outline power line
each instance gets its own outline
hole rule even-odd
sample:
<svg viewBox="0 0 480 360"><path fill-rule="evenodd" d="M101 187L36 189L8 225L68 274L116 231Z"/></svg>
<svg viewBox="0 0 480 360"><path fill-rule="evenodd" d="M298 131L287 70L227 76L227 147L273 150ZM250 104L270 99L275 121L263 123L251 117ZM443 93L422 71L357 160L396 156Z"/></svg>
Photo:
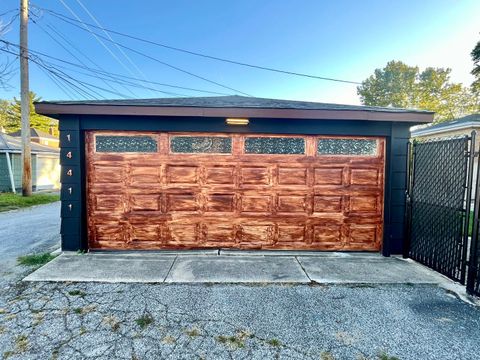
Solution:
<svg viewBox="0 0 480 360"><path fill-rule="evenodd" d="M124 94L120 93L109 90L91 83L86 82L73 77L65 73L60 70L56 69L58 71L53 71L47 66L42 63L40 58L37 59L30 56L29 59L38 65L44 67L48 71L65 81L74 86L79 90L85 93L85 90L78 87L75 83L77 83L86 88L90 87L88 90L105 99L105 97L96 91L91 89L92 88L98 89L106 92L114 94L123 98L129 98ZM9 51L5 49L0 49L0 51L6 52L11 54L16 55L16 53ZM8 44L9 42L0 39L0 43L1 42ZM98 99L95 95L89 94L89 96ZM66 77L70 79L75 82L73 83L65 78Z"/></svg>
<svg viewBox="0 0 480 360"><path fill-rule="evenodd" d="M95 33L96 36L109 42L115 43L119 46L130 51L142 56L166 66L178 71L200 79L204 81L208 82L243 95L251 97L252 95L249 94L228 86L196 74L158 59L154 57L139 51L127 46L111 40L106 37L99 34ZM78 25L71 21L64 19L60 19L63 21L83 30L85 30L84 27ZM92 33L94 33L90 30L86 30ZM39 8L43 10L45 9Z"/></svg>
<svg viewBox="0 0 480 360"><path fill-rule="evenodd" d="M114 43L115 46L119 51L125 58L135 69L140 76L144 79L146 80L146 77L142 70L138 67L126 53L118 45ZM81 0L76 0L77 2L82 8L89 16L99 27L103 27L102 25L97 19L88 9L83 3ZM103 32L110 40L114 41L113 39L108 32L104 31Z"/></svg>
<svg viewBox="0 0 480 360"><path fill-rule="evenodd" d="M142 42L161 47L175 51L209 59L247 67L273 72L315 79L345 83L358 85L362 84L359 82L315 75L291 71L284 70L263 66L242 62L205 54L168 45L150 40L145 39L110 29L86 23L89 26L114 34L125 37ZM63 21L69 20L78 22L79 21L62 14L49 9L40 8Z"/></svg>
<svg viewBox="0 0 480 360"><path fill-rule="evenodd" d="M133 75L133 73L120 59L103 41L99 39L98 35L91 30L80 18L63 0L59 0L62 4L76 19L76 21L82 24L82 29L85 30L91 34L109 53L117 62L129 72ZM132 93L134 96L136 95Z"/></svg>
<svg viewBox="0 0 480 360"><path fill-rule="evenodd" d="M72 95L72 92L71 94L69 89L68 91L67 88L61 83L56 79L48 72L43 68L39 66L36 64L41 71L48 77L50 78L52 82L56 84L56 86L62 90L66 96L70 98L71 100L75 100L75 96Z"/></svg>
<svg viewBox="0 0 480 360"><path fill-rule="evenodd" d="M126 85L124 84L130 85L135 87L149 90L153 92L159 92L163 94L169 95L180 96L187 96L187 95L168 92L137 84L128 81L115 79L114 80L108 78L101 77L90 74L82 73L85 75L96 78L101 80L111 88L115 90L111 85L110 87L109 81L111 81L121 85ZM43 31L66 51L75 58L79 62L86 67L83 61L74 54L66 47L56 39L46 30L38 23L32 19L35 25L39 26L42 31ZM127 87L123 86L123 87L128 89ZM80 73L79 71L76 72Z"/></svg>
<svg viewBox="0 0 480 360"><path fill-rule="evenodd" d="M219 95L230 95L232 94L217 92L210 91L194 88L186 87L164 83L157 82L153 81L144 80L119 74L108 72L103 70L99 70L83 65L84 66L56 57L52 56L42 52L31 49L28 50L37 56L44 57L66 64L98 74L101 74L115 78L123 78L132 80L136 80L141 82L163 86L180 89L192 91L212 94ZM5 40L0 40L0 41L7 45L17 47L18 49L19 45Z"/></svg>
<svg viewBox="0 0 480 360"><path fill-rule="evenodd" d="M46 29L44 29L42 25L41 25L33 19L30 20L37 26L45 33L54 41L58 44L67 52L74 58L78 61L83 65L86 66L84 62L72 52L69 48L64 45L58 40L51 35ZM112 85L105 81L103 81L106 85L112 89L112 90L117 91L119 91L112 86ZM129 88L123 87L128 91L130 92ZM78 51L79 51L74 45L73 47ZM98 67L98 65L97 65L92 61L94 65ZM72 46L70 42L68 43Z"/></svg>
<svg viewBox="0 0 480 360"><path fill-rule="evenodd" d="M100 79L112 82L123 85L128 85L134 87L153 91L162 93L167 95L187 97L189 95L163 91L142 85L129 81L120 79L116 79L112 77L107 78L92 74L76 70L73 70L77 72L76 73L95 78L96 79ZM56 69L61 68L72 71L73 69L63 66L59 66L43 60L44 63Z"/></svg>

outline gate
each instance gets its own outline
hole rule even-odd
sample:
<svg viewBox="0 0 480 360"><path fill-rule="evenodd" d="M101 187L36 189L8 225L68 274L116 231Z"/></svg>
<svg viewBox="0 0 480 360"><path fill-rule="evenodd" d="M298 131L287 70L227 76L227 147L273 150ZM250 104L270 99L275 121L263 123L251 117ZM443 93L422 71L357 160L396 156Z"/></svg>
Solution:
<svg viewBox="0 0 480 360"><path fill-rule="evenodd" d="M408 159L409 164L409 175L407 183L407 205L406 210L407 222L407 242L404 255L413 259L431 268L460 283L465 284L467 268L469 241L469 232L475 135L473 132L471 137L467 136L447 139L414 142L410 147Z"/></svg>

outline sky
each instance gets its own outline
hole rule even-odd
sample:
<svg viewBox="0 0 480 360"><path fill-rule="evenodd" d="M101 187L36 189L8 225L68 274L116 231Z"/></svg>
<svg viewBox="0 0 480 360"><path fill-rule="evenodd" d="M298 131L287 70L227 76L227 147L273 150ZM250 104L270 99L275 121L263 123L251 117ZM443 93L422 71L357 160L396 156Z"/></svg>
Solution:
<svg viewBox="0 0 480 360"><path fill-rule="evenodd" d="M51 11L90 24L94 23L88 12L105 28L182 49L251 64L324 77L360 82L391 60L399 60L422 69L429 66L452 68L451 80L468 85L474 80L470 73L473 65L469 54L480 37L480 0L455 1L451 0L394 1L244 0L240 1L210 0L197 1L175 0L51 0L47 1L33 0L31 6L32 21L29 26L29 48L40 53L35 61L44 61L42 67L35 63L30 63L30 88L45 100L100 98L145 98L175 96L214 96L214 94L147 83L125 78L130 84L120 84L97 78L100 70L137 79L225 94L247 94L260 97L351 104L360 104L355 85L295 76L254 69L203 58L144 43L110 33L118 48L111 42L100 38L104 45L88 31L70 24L53 15ZM19 43L18 11L5 12L18 9L19 0L1 0L0 5L0 18L4 24L15 19L1 39L15 44ZM19 95L19 72L15 56L0 51L0 64L10 59L16 72L9 82L9 89L0 89L0 98L9 99ZM89 27L101 36L108 37L101 30ZM48 58L44 55L52 56L71 64ZM11 45L7 51L17 51Z"/></svg>

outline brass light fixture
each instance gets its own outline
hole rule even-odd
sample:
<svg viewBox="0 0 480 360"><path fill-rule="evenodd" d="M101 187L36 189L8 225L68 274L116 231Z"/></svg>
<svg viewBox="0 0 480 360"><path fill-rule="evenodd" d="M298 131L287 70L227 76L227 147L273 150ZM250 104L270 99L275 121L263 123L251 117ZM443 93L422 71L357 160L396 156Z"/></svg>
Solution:
<svg viewBox="0 0 480 360"><path fill-rule="evenodd" d="M226 124L231 125L238 125L245 126L249 124L249 119L245 118L227 118L226 120Z"/></svg>

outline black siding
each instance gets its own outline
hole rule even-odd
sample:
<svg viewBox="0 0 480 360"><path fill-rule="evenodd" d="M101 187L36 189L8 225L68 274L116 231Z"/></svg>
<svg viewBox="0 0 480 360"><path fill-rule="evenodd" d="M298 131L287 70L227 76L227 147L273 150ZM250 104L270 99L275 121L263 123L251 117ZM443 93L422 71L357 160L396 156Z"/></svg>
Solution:
<svg viewBox="0 0 480 360"><path fill-rule="evenodd" d="M86 250L88 242L86 236L86 207L85 150L84 135L86 130L108 130L206 132L302 134L368 136L382 136L386 138L386 154L384 216L384 242L382 252L385 256L401 253L404 240L404 228L406 152L410 126L417 125L412 123L381 121L351 121L296 119L251 119L250 125L244 127L227 126L224 118L166 117L122 116L72 116L60 116L62 180L62 224L61 229L63 250ZM66 155L68 151L72 151L72 158L68 159ZM65 174L70 168L73 172L72 177ZM70 134L70 141L65 137ZM72 194L67 190L72 187ZM71 211L69 205L73 205Z"/></svg>

